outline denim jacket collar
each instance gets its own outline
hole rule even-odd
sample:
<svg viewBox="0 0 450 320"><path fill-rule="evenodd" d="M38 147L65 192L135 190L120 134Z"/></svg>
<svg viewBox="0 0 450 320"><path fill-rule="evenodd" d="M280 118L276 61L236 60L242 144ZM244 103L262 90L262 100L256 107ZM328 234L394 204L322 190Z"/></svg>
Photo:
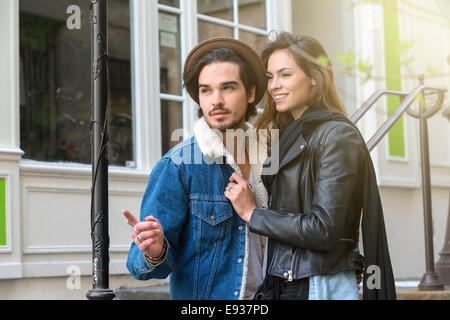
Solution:
<svg viewBox="0 0 450 320"><path fill-rule="evenodd" d="M238 174L242 176L241 171L235 160L233 155L226 149L221 136L217 131L212 129L203 116L194 123L194 134L200 150L204 156L214 158L225 157L226 161ZM256 181L255 182L259 183L263 163L267 156L267 146L259 144L256 131L250 123L246 123L245 131L246 137L249 137L249 142L246 146L251 166L251 172L253 177ZM265 208L267 202L261 203Z"/></svg>

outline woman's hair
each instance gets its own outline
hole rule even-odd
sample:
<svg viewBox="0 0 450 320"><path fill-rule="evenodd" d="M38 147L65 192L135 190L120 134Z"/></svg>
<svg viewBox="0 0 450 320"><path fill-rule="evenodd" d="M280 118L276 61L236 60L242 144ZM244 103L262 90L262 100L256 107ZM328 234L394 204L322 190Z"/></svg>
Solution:
<svg viewBox="0 0 450 320"><path fill-rule="evenodd" d="M256 77L251 71L251 67L240 58L233 50L226 48L216 48L197 60L189 70L185 70L183 74L183 80L185 87L190 89L189 92L196 92L196 99L198 102L199 86L198 80L201 72L205 66L216 63L225 62L230 62L235 63L239 66L240 78L244 85L248 97L249 96L253 87L256 87ZM256 103L252 103L247 106L246 121L252 116L256 115ZM202 108L198 108L197 112L199 118L203 116Z"/></svg>
<svg viewBox="0 0 450 320"><path fill-rule="evenodd" d="M336 111L346 115L346 112L339 98L334 85L334 78L331 63L325 50L319 41L309 36L299 35L297 36L287 32L281 32L273 41L267 40L268 42L261 54L264 65L267 71L269 57L277 50L287 49L300 69L309 77L315 80L316 84L312 88L310 96L307 104L310 110L325 110ZM264 109L256 124L257 129L264 129L268 130L268 142L270 147L270 129L282 129L294 119L289 112L281 113L277 111L273 98L267 93L264 102Z"/></svg>

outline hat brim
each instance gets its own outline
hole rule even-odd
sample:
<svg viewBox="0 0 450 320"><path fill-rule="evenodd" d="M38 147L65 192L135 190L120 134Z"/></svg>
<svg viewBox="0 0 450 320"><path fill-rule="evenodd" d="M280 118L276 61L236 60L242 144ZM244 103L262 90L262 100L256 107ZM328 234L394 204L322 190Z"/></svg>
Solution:
<svg viewBox="0 0 450 320"><path fill-rule="evenodd" d="M261 59L254 49L243 42L232 38L219 37L209 39L202 42L192 49L186 59L184 67L184 70L189 70L195 61L211 51L218 48L227 48L232 50L246 63L250 66L251 70L255 76L256 84L255 101L251 104L256 105L263 97L267 87L267 78L265 74L265 69ZM189 88L188 90L189 94L195 102L199 103L198 98L198 92L189 92Z"/></svg>

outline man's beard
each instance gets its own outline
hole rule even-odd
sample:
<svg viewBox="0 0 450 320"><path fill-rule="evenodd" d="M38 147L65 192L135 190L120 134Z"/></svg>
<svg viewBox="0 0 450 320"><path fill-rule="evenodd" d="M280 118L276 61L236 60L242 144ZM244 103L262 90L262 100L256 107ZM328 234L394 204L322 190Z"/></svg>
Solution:
<svg viewBox="0 0 450 320"><path fill-rule="evenodd" d="M245 123L244 118L240 119L237 119L232 122L229 124L223 123L219 123L214 126L214 127L209 123L208 123L211 128L216 129L222 132L223 133L225 133L226 130L233 130L237 129L242 128L244 121Z"/></svg>

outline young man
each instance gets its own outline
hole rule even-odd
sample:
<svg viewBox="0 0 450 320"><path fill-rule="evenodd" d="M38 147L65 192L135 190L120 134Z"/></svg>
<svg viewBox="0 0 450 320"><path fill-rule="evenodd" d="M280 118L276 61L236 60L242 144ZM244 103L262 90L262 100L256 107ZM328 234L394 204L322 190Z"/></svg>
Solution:
<svg viewBox="0 0 450 320"><path fill-rule="evenodd" d="M248 135L250 141L246 144L231 136L236 129L247 130L246 119L256 113L256 105L263 96L266 89L266 79L263 66L257 53L240 41L227 38L216 38L205 41L194 48L186 59L183 76L186 88L193 100L199 104L199 118L194 127L194 136L170 150L153 168L141 207L141 218L139 223L127 210L122 211L129 223L134 226L132 234L133 242L127 259L127 268L136 279L145 280L152 278L163 279L170 275L170 291L172 299L251 299L263 279L262 244L258 235L249 232L245 222L237 215L224 193L233 173L240 175L254 192L258 207L267 207L267 194L260 177L265 148L259 149L260 154L251 147L257 145L256 135Z"/></svg>

